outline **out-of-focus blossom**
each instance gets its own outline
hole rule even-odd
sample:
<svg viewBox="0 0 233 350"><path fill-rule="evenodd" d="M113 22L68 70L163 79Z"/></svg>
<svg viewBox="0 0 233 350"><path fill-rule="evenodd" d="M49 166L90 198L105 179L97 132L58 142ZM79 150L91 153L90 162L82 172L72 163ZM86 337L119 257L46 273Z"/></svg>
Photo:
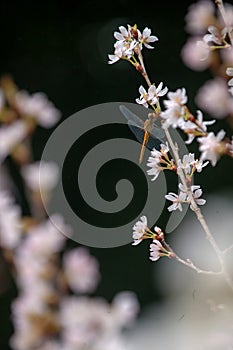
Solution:
<svg viewBox="0 0 233 350"><path fill-rule="evenodd" d="M65 242L65 237L63 232L69 232L70 228L65 224L63 219L61 215L57 214L53 214L50 218L36 226L29 229L28 235L24 243L24 249L27 249L30 255L36 258L46 257L50 255L58 252L62 249Z"/></svg>
<svg viewBox="0 0 233 350"><path fill-rule="evenodd" d="M226 21L228 23L225 23L223 19L221 14L219 13L218 19L222 26L224 26L226 25L230 27L230 29L233 25L233 7L231 3L225 2L224 1L224 5Z"/></svg>
<svg viewBox="0 0 233 350"><path fill-rule="evenodd" d="M18 120L8 126L4 125L0 128L0 163L13 151L16 146L22 142L27 135L27 126L25 122L20 120Z"/></svg>
<svg viewBox="0 0 233 350"><path fill-rule="evenodd" d="M210 160L212 166L215 166L222 153L222 149L221 142L223 139L225 135L225 131L224 130L220 130L216 136L215 136L213 132L211 132L206 136L198 138L197 139L200 145L199 144L199 149L201 153L200 161L201 160Z"/></svg>
<svg viewBox="0 0 233 350"><path fill-rule="evenodd" d="M231 77L232 76L233 77L233 67L228 67L226 70L226 74ZM233 86L233 79L232 77L228 82L229 87L230 86Z"/></svg>
<svg viewBox="0 0 233 350"><path fill-rule="evenodd" d="M36 192L40 190L43 192L47 192L52 190L56 185L58 180L59 173L59 169L56 163L52 162L39 161L34 163L23 166L21 171L27 185L31 190Z"/></svg>
<svg viewBox="0 0 233 350"><path fill-rule="evenodd" d="M5 102L5 100L4 95L2 90L0 88L0 109L1 111L4 106Z"/></svg>
<svg viewBox="0 0 233 350"><path fill-rule="evenodd" d="M210 49L208 44L201 39L203 38L197 37L190 37L186 42L182 48L181 51L181 57L185 65L191 69L197 71L202 71L208 68L210 64L211 60Z"/></svg>
<svg viewBox="0 0 233 350"><path fill-rule="evenodd" d="M128 328L134 322L138 313L140 308L138 300L134 292L129 291L125 291L117 294L115 296L112 302L111 309L111 314L115 322L121 327L127 326Z"/></svg>
<svg viewBox="0 0 233 350"><path fill-rule="evenodd" d="M176 92L169 91L167 95L167 96L169 99L168 100L164 100L163 102L166 108L171 108L177 105L181 105L181 106L186 104L188 100L187 94L186 93L186 89L184 88L180 88L175 91Z"/></svg>
<svg viewBox="0 0 233 350"><path fill-rule="evenodd" d="M222 61L226 67L230 67L233 66L233 47L230 47L226 49L223 49L219 51L220 57Z"/></svg>
<svg viewBox="0 0 233 350"><path fill-rule="evenodd" d="M40 300L35 297L34 293L29 294L22 294L13 302L12 307L12 312L14 320L15 330L14 334L11 338L11 344L14 349L19 350L29 350L35 347L36 344L41 344L47 337L49 331L51 337L54 331L55 334L57 327L57 321L55 315L51 312L46 304L42 299Z"/></svg>
<svg viewBox="0 0 233 350"><path fill-rule="evenodd" d="M227 115L233 113L233 100L229 93L228 88L226 82L223 78L217 77L215 78L204 83L204 84L198 91L195 100L198 105L204 110L212 115L216 118L221 119L225 118Z"/></svg>
<svg viewBox="0 0 233 350"><path fill-rule="evenodd" d="M88 293L94 291L98 283L100 278L99 267L98 261L91 255L87 249L83 247L79 247L71 250L71 251L65 253L63 259L63 264L65 276L68 283L71 288L74 292L81 293Z"/></svg>
<svg viewBox="0 0 233 350"><path fill-rule="evenodd" d="M59 319L61 324L63 337L65 338L67 343L70 342L73 347L76 344L77 347L81 345L89 346L98 340L98 337L102 335L108 325L109 313L109 306L107 302L102 299L94 298L69 296L71 297L64 297L61 302L60 309Z"/></svg>
<svg viewBox="0 0 233 350"><path fill-rule="evenodd" d="M0 193L0 246L7 249L13 249L17 247L21 239L22 235L21 214L21 210L19 206L15 204L13 199L9 193L3 190Z"/></svg>
<svg viewBox="0 0 233 350"><path fill-rule="evenodd" d="M31 95L29 95L27 91L18 91L15 96L15 102L18 109L20 113L26 116L30 117L35 118L38 124L45 128L49 128L53 126L58 122L61 117L61 113L47 97L44 93L39 92Z"/></svg>
<svg viewBox="0 0 233 350"><path fill-rule="evenodd" d="M215 11L215 7L212 1L208 0L201 0L191 5L190 5L188 9L188 11L185 17L186 25L186 30L191 34L204 34L209 25L213 24L215 21L214 17Z"/></svg>

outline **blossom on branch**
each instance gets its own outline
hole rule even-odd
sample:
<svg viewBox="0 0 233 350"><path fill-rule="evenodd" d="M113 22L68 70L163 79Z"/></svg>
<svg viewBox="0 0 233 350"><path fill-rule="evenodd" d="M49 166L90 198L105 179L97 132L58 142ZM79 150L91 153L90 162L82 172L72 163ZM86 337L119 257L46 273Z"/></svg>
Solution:
<svg viewBox="0 0 233 350"><path fill-rule="evenodd" d="M158 103L158 98L163 96L167 93L168 89L167 87L162 88L163 86L163 82L160 82L157 88L156 88L154 84L149 87L148 91L146 91L144 87L141 85L139 88L140 97L136 99L136 101L138 104L142 104L144 107L148 108L148 104L151 105L156 105L157 101Z"/></svg>

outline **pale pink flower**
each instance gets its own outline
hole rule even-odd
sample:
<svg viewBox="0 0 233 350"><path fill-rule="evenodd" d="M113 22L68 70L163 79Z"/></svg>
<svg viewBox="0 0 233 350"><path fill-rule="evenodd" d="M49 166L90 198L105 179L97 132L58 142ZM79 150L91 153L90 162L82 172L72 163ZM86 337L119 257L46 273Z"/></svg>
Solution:
<svg viewBox="0 0 233 350"><path fill-rule="evenodd" d="M139 244L142 240L143 235L146 233L147 227L147 220L146 216L142 216L139 221L137 221L133 227L133 236L134 242L131 244L135 245Z"/></svg>
<svg viewBox="0 0 233 350"><path fill-rule="evenodd" d="M225 80L219 77L213 79L206 82L199 90L196 96L195 100L198 105L216 118L221 119L225 118L228 114L233 112L233 102L232 98L229 94L228 88Z"/></svg>
<svg viewBox="0 0 233 350"><path fill-rule="evenodd" d="M200 161L206 160L210 160L212 166L215 166L217 162L220 157L219 147L219 143L221 142L225 135L225 131L224 130L220 130L216 136L215 136L213 132L211 132L207 135L208 136L196 138L199 143L199 149L201 153Z"/></svg>
<svg viewBox="0 0 233 350"><path fill-rule="evenodd" d="M104 299L100 298L92 298L85 296L76 297L75 295L63 297L60 304L59 318L63 331L67 332L68 331L84 332L86 339L93 340L100 335L104 330L107 326L109 319L109 313L110 309L108 303ZM81 332L78 338L81 337Z"/></svg>
<svg viewBox="0 0 233 350"><path fill-rule="evenodd" d="M100 277L99 266L98 261L94 257L90 255L88 250L84 247L81 247L70 250L72 251L65 252L63 259L63 263L64 271L68 284L74 292L81 293L89 293L94 291L99 281Z"/></svg>
<svg viewBox="0 0 233 350"><path fill-rule="evenodd" d="M155 85L151 85L147 92L143 86L140 86L139 89L140 97L136 99L136 101L138 104L142 104L144 107L148 108L148 104L153 105L155 105L158 101L158 97L164 96L167 92L168 91L167 87L163 88L162 89L163 84L161 81L157 88L156 89Z"/></svg>
<svg viewBox="0 0 233 350"><path fill-rule="evenodd" d="M150 30L147 26L143 31L141 35L141 32L138 39L139 41L139 42L145 46L145 47L149 49L153 49L154 47L148 44L159 40L158 39L156 36L152 35L151 34L151 28Z"/></svg>
<svg viewBox="0 0 233 350"><path fill-rule="evenodd" d="M27 126L25 122L20 120L14 122L8 126L4 125L0 128L0 163L12 152L14 148L24 140L27 135Z"/></svg>
<svg viewBox="0 0 233 350"><path fill-rule="evenodd" d="M49 128L53 126L58 122L61 117L61 113L47 97L44 93L40 92L30 95L29 95L27 91L18 91L15 96L15 102L18 109L22 114L30 117L35 118L38 124L45 128Z"/></svg>
<svg viewBox="0 0 233 350"><path fill-rule="evenodd" d="M159 174L162 170L163 169L160 164L161 158L164 156L162 155L169 152L169 148L168 145L161 144L161 150L159 151L155 149L154 148L151 152L151 156L148 159L147 166L151 168L152 169L147 170L148 175L149 175L153 176L152 181L153 181L157 178Z"/></svg>
<svg viewBox="0 0 233 350"><path fill-rule="evenodd" d="M174 104L172 107L168 108L160 113L160 117L164 120L162 124L162 125L163 128L167 128L171 126L174 128L178 128L176 127L182 128L182 126L184 123L184 115L185 109L184 111L184 106L178 104Z"/></svg>
<svg viewBox="0 0 233 350"><path fill-rule="evenodd" d="M163 251L163 247L159 240L153 240L153 243L150 244L150 260L155 261L157 261L161 256L161 251Z"/></svg>
<svg viewBox="0 0 233 350"><path fill-rule="evenodd" d="M109 59L108 63L111 64L115 63L116 62L122 58L126 58L130 59L132 56L134 52L133 50L136 44L136 42L135 40L130 42L121 41L117 41L114 45L115 50L113 55L111 54L108 55Z"/></svg>
<svg viewBox="0 0 233 350"><path fill-rule="evenodd" d="M119 28L119 32L114 32L114 36L116 40L124 42L122 41L129 41L131 39L131 35L129 30L127 30L124 26L120 26Z"/></svg>
<svg viewBox="0 0 233 350"><path fill-rule="evenodd" d="M184 105L187 103L188 99L185 88L178 88L175 92L169 91L167 94L168 100L164 100L163 102L165 107L168 108L174 107L178 105Z"/></svg>
<svg viewBox="0 0 233 350"><path fill-rule="evenodd" d="M211 56L210 55L210 49L207 43L204 42L201 37L190 37L186 42L182 48L181 51L181 56L184 63L187 67L195 71L202 71L208 68L210 63Z"/></svg>
<svg viewBox="0 0 233 350"><path fill-rule="evenodd" d="M5 99L2 89L0 89L0 110L3 109L3 108L5 104Z"/></svg>
<svg viewBox="0 0 233 350"><path fill-rule="evenodd" d="M176 194L172 192L170 192L166 195L165 196L166 199L173 202L173 204L172 205L168 207L168 212L173 211L178 209L178 210L182 211L182 207L181 203L184 203L186 200L186 196L187 196L185 192L181 191L180 191L179 195Z"/></svg>
<svg viewBox="0 0 233 350"><path fill-rule="evenodd" d="M61 232L69 232L70 228L65 224L63 219L61 215L57 214L53 214L49 219L30 229L28 233L27 239L25 240L24 245L31 253L34 258L38 258L47 257L54 253L58 253L62 249L65 242L65 235Z"/></svg>
<svg viewBox="0 0 233 350"><path fill-rule="evenodd" d="M22 236L21 214L21 210L19 206L15 203L13 199L9 193L3 190L4 191L0 191L0 246L7 249L15 249L19 244L21 240Z"/></svg>
<svg viewBox="0 0 233 350"><path fill-rule="evenodd" d="M226 73L228 76L232 76L233 77L233 67L229 67L226 69ZM230 86L233 86L233 79L232 77L228 82L229 87Z"/></svg>
<svg viewBox="0 0 233 350"><path fill-rule="evenodd" d="M51 191L56 185L58 180L59 172L59 170L57 164L51 161L52 162L38 161L34 162L34 163L23 166L21 172L28 187L33 191L37 191L41 190L43 192Z"/></svg>
<svg viewBox="0 0 233 350"><path fill-rule="evenodd" d="M226 26L232 27L233 25L233 8L232 4L231 4L227 2L225 2L224 5L225 13L226 17L226 21L227 23L224 22L221 14L219 12L218 15L219 15L218 18L222 25L224 26L228 25Z"/></svg>
<svg viewBox="0 0 233 350"><path fill-rule="evenodd" d="M202 34L206 32L206 30L213 20L215 12L215 7L211 0L201 0L191 5L190 5L188 9L188 11L185 17L186 25L186 30L191 34Z"/></svg>
<svg viewBox="0 0 233 350"><path fill-rule="evenodd" d="M219 51L221 58L222 61L226 67L233 67L233 47L228 47L230 48L224 49Z"/></svg>
<svg viewBox="0 0 233 350"><path fill-rule="evenodd" d="M202 190L199 185L195 185L191 186L191 189L194 200L195 201L197 205L203 205L207 202L205 201L207 200L200 198L202 194ZM195 209L192 204L191 202L190 207L192 210L196 210ZM188 195L188 199L190 200L190 198Z"/></svg>
<svg viewBox="0 0 233 350"><path fill-rule="evenodd" d="M203 39L207 44L211 44L213 43L218 45L222 45L227 33L227 29L225 28L224 28L220 31L219 29L214 26L209 26L208 29L209 34L204 35Z"/></svg>
<svg viewBox="0 0 233 350"><path fill-rule="evenodd" d="M189 144L194 140L195 136L195 131L200 132L206 132L207 130L207 125L211 125L215 123L216 121L217 120L203 121L203 113L199 110L197 110L197 115L196 119L197 123L194 123L190 121L185 122L182 126L182 129L185 130L190 129L194 131L194 133L188 133L188 140L185 141L186 144Z"/></svg>
<svg viewBox="0 0 233 350"><path fill-rule="evenodd" d="M114 322L118 324L118 326L122 327L131 325L135 320L140 308L138 300L134 292L128 291L124 291L117 294L116 294L112 302L111 311L112 316L114 320Z"/></svg>

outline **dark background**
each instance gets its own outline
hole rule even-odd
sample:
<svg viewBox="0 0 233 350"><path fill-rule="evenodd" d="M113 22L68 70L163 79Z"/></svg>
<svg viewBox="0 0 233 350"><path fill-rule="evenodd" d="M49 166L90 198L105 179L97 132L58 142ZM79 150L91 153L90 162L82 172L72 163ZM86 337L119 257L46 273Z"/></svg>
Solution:
<svg viewBox="0 0 233 350"><path fill-rule="evenodd" d="M159 39L154 50L144 50L146 64L152 80L157 83L163 81L170 90L185 86L189 99L189 105L191 110L196 108L193 99L198 88L210 75L209 71L195 73L183 65L180 55L180 51L188 36L184 29L184 19L188 6L195 1L159 1L147 2L131 0L126 1L120 0L110 2L91 0L82 1L68 0L32 1L22 0L18 2L4 0L0 2L1 19L0 24L1 49L0 58L0 74L11 74L19 88L31 92L43 91L62 113L64 119L83 108L96 104L117 101L134 102L138 94L138 86L144 82L141 76L128 64L124 62L108 65L107 53L113 53L113 33L121 25L137 23L140 30L148 26ZM110 300L120 290L134 290L137 294L143 310L152 301L162 299L163 295L158 293L152 279L152 272L159 267L160 262L155 265L148 258L148 246L146 242L136 247L129 245L117 248L107 249L90 248L91 253L99 259L102 276L102 280L96 292ZM227 187L232 184L232 171L221 172L222 168L231 166L227 159L223 159L220 166L215 167L213 177L211 169L206 169L205 173L199 175L199 183L203 185L206 194L220 188ZM0 296L0 328L3 333L0 337L0 350L7 349L7 340L12 330L9 315L9 301L16 293L13 287ZM40 159L43 148L52 130L45 130L38 127L33 140L35 159ZM221 122L217 129L225 125ZM222 181L215 181L218 177Z"/></svg>

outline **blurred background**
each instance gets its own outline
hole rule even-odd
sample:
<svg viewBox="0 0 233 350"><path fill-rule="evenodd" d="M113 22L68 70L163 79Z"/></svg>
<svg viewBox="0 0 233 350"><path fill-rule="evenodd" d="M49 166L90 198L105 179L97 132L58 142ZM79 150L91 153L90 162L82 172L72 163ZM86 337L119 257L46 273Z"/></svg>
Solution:
<svg viewBox="0 0 233 350"><path fill-rule="evenodd" d="M211 75L210 71L195 72L186 67L182 61L180 53L188 35L185 31L184 17L192 0L168 2L162 1L145 2L132 0L120 0L113 2L90 0L83 1L73 0L50 0L45 2L22 0L18 2L2 0L0 4L1 19L0 24L1 47L0 62L0 75L10 74L19 88L33 93L43 91L62 113L62 121L74 113L89 106L101 103L117 101L134 102L138 94L138 86L144 83L142 77L128 64L121 62L111 65L107 64L108 59L107 55L113 52L113 33L120 25L137 24L139 29L148 26L159 39L154 50L144 50L146 63L151 79L157 83L163 81L170 91L185 86L189 98L189 107L195 113L196 107L193 100L197 90ZM147 242L136 247L129 245L108 249L90 248L91 253L99 259L102 278L96 293L110 300L120 290L133 290L137 294L143 312L154 302L158 303L167 298L167 284L164 289L158 287L157 273L163 262L156 264L148 260L148 247ZM214 169L210 167L198 176L198 182L204 190L205 196L224 191L232 192L232 160L224 158ZM17 293L12 280L2 291L0 297L0 350L9 349L7 343L12 330L9 310L11 301ZM46 142L53 130L38 127L33 138L34 159L39 160ZM219 131L222 127L230 132L228 125L222 120L212 128ZM7 266L1 265L3 276L8 275ZM191 145L191 151L197 151L196 145ZM25 212L27 212L27 205L23 203ZM161 280L167 277L159 276ZM11 169L13 176L15 169ZM75 246L74 241L69 244Z"/></svg>

